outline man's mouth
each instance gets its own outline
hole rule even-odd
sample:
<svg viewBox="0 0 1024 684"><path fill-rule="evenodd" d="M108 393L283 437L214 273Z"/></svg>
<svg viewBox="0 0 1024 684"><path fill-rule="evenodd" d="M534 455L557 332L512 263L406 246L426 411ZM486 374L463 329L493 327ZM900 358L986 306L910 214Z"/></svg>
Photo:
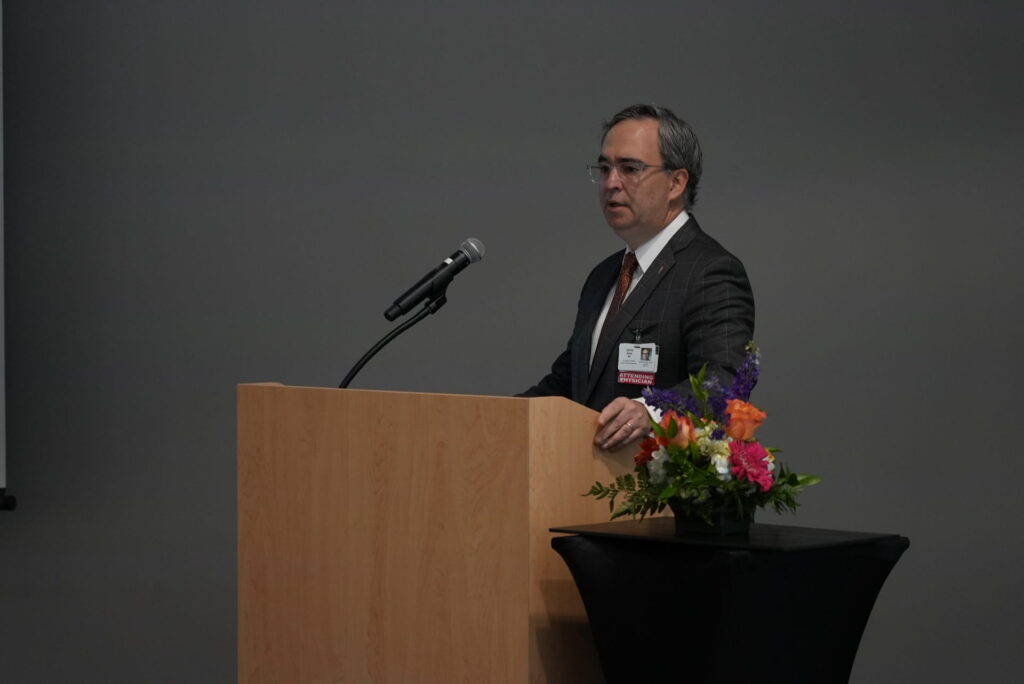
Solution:
<svg viewBox="0 0 1024 684"><path fill-rule="evenodd" d="M624 203L610 200L605 203L605 207L609 209L613 209L628 206Z"/></svg>

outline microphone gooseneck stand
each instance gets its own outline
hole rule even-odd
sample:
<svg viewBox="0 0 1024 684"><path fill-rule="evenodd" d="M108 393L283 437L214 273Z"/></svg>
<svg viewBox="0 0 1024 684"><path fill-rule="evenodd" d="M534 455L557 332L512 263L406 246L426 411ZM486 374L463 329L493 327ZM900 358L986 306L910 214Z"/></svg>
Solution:
<svg viewBox="0 0 1024 684"><path fill-rule="evenodd" d="M391 341L427 316L435 313L447 302L446 293L447 285L438 295L431 298L426 302L421 310L412 318L395 328L374 345L351 369L338 386L342 389L347 388L354 377L372 357Z"/></svg>

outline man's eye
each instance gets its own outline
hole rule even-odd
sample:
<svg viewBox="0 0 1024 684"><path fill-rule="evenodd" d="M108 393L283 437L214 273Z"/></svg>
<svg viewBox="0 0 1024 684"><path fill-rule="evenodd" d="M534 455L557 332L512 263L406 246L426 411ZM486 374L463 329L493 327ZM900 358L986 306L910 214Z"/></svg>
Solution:
<svg viewBox="0 0 1024 684"><path fill-rule="evenodd" d="M612 166L606 163L598 164L598 168L602 176L608 176L611 172Z"/></svg>
<svg viewBox="0 0 1024 684"><path fill-rule="evenodd" d="M621 164L619 168L621 173L626 176L634 176L638 174L643 170L643 166L638 163L627 162Z"/></svg>

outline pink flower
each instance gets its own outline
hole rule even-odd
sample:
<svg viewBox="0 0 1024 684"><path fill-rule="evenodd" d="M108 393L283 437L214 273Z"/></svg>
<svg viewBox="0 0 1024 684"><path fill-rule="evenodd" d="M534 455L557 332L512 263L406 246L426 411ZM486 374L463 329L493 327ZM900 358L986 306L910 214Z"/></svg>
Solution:
<svg viewBox="0 0 1024 684"><path fill-rule="evenodd" d="M772 486L773 482L769 467L771 460L770 453L758 443L733 441L729 444L731 453L729 460L731 473L738 480L746 480L760 486L762 492L767 492Z"/></svg>

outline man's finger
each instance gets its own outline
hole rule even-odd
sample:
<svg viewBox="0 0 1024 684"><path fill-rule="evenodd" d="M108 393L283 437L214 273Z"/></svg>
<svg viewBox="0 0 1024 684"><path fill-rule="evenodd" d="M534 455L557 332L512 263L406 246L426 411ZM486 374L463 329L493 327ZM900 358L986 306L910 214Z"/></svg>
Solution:
<svg viewBox="0 0 1024 684"><path fill-rule="evenodd" d="M620 416L621 408L609 405L599 418L599 423L602 427L597 432L596 438L599 443L603 443L610 439L628 420L624 417Z"/></svg>
<svg viewBox="0 0 1024 684"><path fill-rule="evenodd" d="M638 430L642 432L642 428L624 415L618 415L612 422L603 429L599 431L595 438L595 442L602 448L609 450L613 450L636 439L638 435Z"/></svg>
<svg viewBox="0 0 1024 684"><path fill-rule="evenodd" d="M625 425L614 433L611 438L605 444L604 448L607 450L615 450L621 448L635 440L637 437L637 430L629 425Z"/></svg>

